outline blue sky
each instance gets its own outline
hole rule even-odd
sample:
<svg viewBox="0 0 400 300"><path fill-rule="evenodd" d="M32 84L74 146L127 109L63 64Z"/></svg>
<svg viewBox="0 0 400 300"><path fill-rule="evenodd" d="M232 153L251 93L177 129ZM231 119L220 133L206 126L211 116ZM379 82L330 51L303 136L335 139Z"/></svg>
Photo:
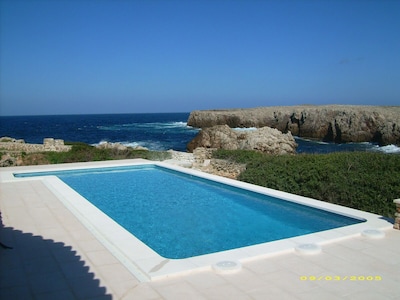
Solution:
<svg viewBox="0 0 400 300"><path fill-rule="evenodd" d="M400 105L400 1L392 0L309 0L230 0L197 1L115 0L26 0L0 0L1 17L0 72L0 115L114 113L169 112L187 112L198 109L240 108L262 106L316 104Z"/></svg>

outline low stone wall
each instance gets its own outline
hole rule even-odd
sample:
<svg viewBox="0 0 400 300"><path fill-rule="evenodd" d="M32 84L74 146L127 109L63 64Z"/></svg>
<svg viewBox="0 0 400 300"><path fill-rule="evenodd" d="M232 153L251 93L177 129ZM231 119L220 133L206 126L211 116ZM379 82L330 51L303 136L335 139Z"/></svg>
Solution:
<svg viewBox="0 0 400 300"><path fill-rule="evenodd" d="M395 219L394 225L393 228L399 230L400 230L400 199L395 199L394 202L396 206Z"/></svg>
<svg viewBox="0 0 400 300"><path fill-rule="evenodd" d="M0 151L19 152L31 153L38 152L45 152L49 151L62 152L66 152L70 150L72 146L64 145L64 140L60 139L46 138L43 140L43 144L32 144L26 143L22 140L17 140L10 138L0 138Z"/></svg>

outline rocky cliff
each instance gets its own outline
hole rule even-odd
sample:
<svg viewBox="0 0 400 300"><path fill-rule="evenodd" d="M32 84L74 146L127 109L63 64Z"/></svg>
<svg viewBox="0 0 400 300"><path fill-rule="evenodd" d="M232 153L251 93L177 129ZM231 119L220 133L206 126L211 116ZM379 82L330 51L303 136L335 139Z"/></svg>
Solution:
<svg viewBox="0 0 400 300"><path fill-rule="evenodd" d="M218 125L227 125L232 128L237 127L261 127L268 126L284 132L290 131L293 135L301 137L321 140L329 142L341 143L352 142L373 142L383 145L393 144L400 145L400 106L361 106L339 105L313 106L303 105L305 106L287 106L265 107L246 109L216 110L195 111L191 112L188 121L188 125L194 127L203 128Z"/></svg>

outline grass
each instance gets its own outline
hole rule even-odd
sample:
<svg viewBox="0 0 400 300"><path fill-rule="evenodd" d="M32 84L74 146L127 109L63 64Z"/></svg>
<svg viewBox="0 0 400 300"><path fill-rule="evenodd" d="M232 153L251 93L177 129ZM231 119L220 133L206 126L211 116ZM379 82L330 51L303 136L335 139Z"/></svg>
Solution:
<svg viewBox="0 0 400 300"><path fill-rule="evenodd" d="M393 199L400 198L400 155L394 155L366 152L344 152L325 154L309 154L274 156L259 153L251 151L235 151L219 150L214 153L214 158L226 159L247 164L246 170L239 176L239 180L271 188L353 208L378 214L393 219L395 210Z"/></svg>

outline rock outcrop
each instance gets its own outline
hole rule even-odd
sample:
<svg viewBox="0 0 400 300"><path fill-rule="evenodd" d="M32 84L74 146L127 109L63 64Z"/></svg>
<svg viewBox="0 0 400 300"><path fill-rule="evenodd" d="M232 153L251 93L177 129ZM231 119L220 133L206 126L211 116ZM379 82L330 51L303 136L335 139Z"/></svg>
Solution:
<svg viewBox="0 0 400 300"><path fill-rule="evenodd" d="M361 106L339 105L313 106L305 106L275 107L264 107L247 109L194 111L190 114L187 125L199 128L211 127L217 125L227 125L232 128L237 127L262 127L266 126L275 128L285 133L289 131L296 136L338 143L355 142L373 142L383 145L395 144L400 146L400 106Z"/></svg>
<svg viewBox="0 0 400 300"><path fill-rule="evenodd" d="M232 129L227 125L218 125L211 127L203 128L198 134L187 146L188 151L191 152L198 147L209 148L214 148L232 150L242 149L245 150L255 150L266 153L273 154L288 154L295 153L297 145L293 137L290 132L284 134L278 130L269 127L265 127L252 131L236 131Z"/></svg>
<svg viewBox="0 0 400 300"><path fill-rule="evenodd" d="M122 144L118 142L114 143L110 142L102 142L96 146L97 148L102 149L113 149L119 151L124 151L128 149L139 150L147 150L149 149L141 146L129 147Z"/></svg>
<svg viewBox="0 0 400 300"><path fill-rule="evenodd" d="M204 172L229 178L235 179L246 169L246 165L237 163L233 161L212 158L212 152L218 149L216 149L197 147L199 148L194 149L193 153L183 152L172 150L168 150L171 156L171 158L163 161L163 162L188 168L190 168Z"/></svg>

